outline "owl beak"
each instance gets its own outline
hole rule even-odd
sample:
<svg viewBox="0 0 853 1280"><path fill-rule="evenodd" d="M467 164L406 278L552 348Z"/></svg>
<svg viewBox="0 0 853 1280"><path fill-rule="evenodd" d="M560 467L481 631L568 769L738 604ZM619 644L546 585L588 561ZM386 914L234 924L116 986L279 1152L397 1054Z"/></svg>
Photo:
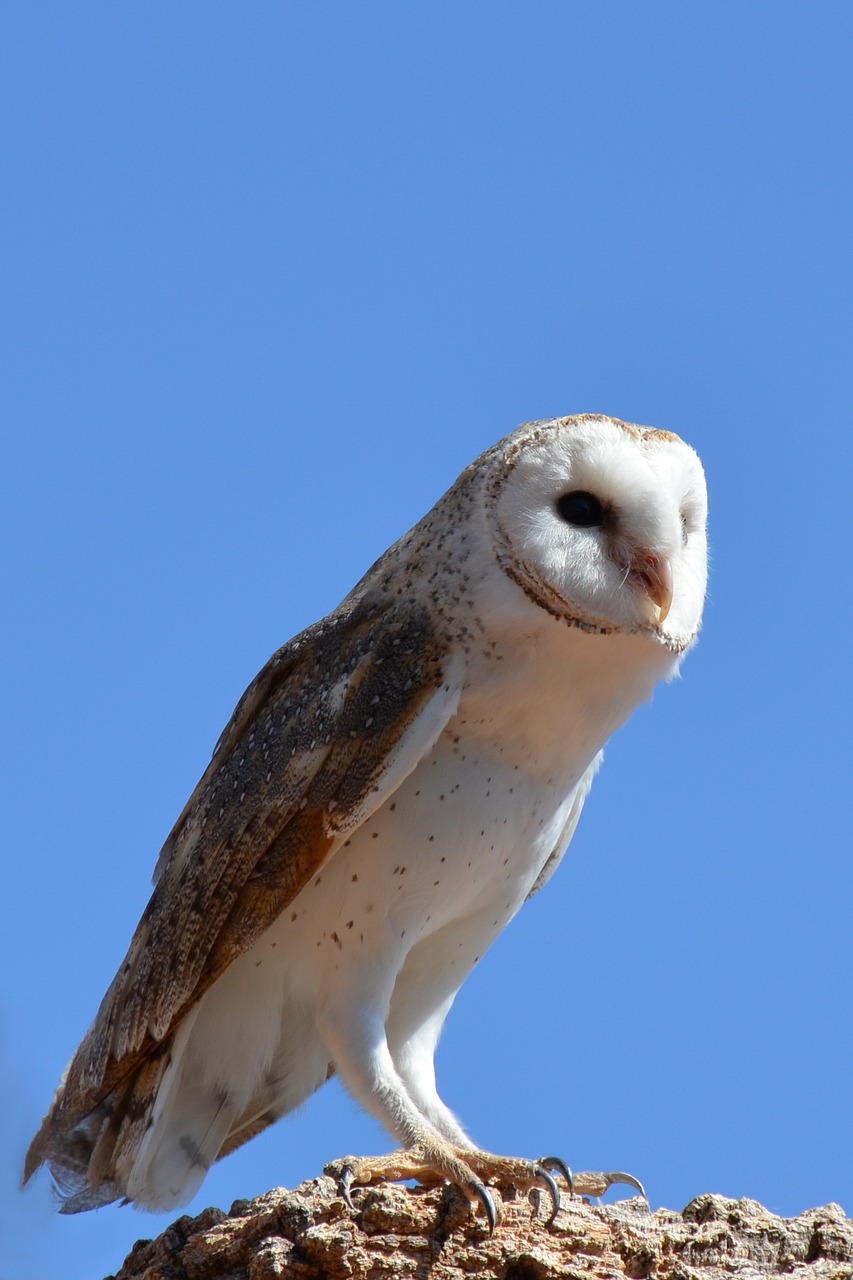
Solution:
<svg viewBox="0 0 853 1280"><path fill-rule="evenodd" d="M661 626L669 614L673 597L673 587L671 567L666 557L647 548L638 547L623 541L613 543L610 552L611 558L618 567L627 571L627 577L638 583L651 602L657 607L658 613L653 625Z"/></svg>
<svg viewBox="0 0 853 1280"><path fill-rule="evenodd" d="M645 551L640 553L644 565L637 570L637 576L641 579L650 598L659 610L656 626L661 626L669 614L673 597L672 573L669 561L664 557L653 552Z"/></svg>

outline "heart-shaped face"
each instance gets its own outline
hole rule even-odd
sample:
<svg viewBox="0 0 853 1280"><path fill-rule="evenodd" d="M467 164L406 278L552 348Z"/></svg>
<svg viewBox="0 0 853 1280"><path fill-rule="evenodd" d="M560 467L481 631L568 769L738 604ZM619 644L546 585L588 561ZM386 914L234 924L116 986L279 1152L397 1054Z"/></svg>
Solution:
<svg viewBox="0 0 853 1280"><path fill-rule="evenodd" d="M685 650L699 629L707 581L706 490L703 470L695 452L676 436L599 416L586 415L526 426L507 439L502 455L494 458L495 475L490 487L497 552L502 568L544 607L594 631L647 631L676 653Z"/></svg>

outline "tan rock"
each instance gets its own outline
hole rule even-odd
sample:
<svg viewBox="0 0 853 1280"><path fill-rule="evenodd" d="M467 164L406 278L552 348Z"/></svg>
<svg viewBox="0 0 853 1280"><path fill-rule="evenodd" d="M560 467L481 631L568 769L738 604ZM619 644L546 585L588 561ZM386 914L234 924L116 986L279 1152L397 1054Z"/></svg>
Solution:
<svg viewBox="0 0 853 1280"><path fill-rule="evenodd" d="M524 1197L502 1188L501 1224L491 1237L481 1214L473 1215L462 1195L452 1187L430 1190L389 1185L354 1192L358 1210L353 1215L331 1179L323 1176L292 1191L277 1189L253 1201L236 1201L229 1214L210 1208L196 1218L182 1217L154 1241L138 1241L114 1280L437 1280L461 1280L473 1276L510 1280L723 1280L785 1275L793 1280L853 1280L853 1223L836 1204L812 1209L793 1219L779 1218L751 1199L736 1201L709 1194L694 1199L681 1214L662 1209L652 1213L640 1197L601 1207L566 1197L556 1221L546 1226L547 1201L536 1191Z"/></svg>

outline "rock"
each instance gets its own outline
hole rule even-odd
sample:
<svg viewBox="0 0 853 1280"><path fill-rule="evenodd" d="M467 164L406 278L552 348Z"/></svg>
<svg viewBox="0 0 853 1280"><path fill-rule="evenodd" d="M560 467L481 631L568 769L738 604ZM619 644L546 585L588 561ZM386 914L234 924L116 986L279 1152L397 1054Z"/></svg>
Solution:
<svg viewBox="0 0 853 1280"><path fill-rule="evenodd" d="M779 1218L751 1199L736 1201L709 1194L696 1198L680 1214L662 1209L652 1213L640 1197L601 1207L566 1197L553 1224L546 1225L548 1202L536 1191L525 1197L501 1188L501 1222L491 1237L481 1212L474 1214L456 1188L424 1189L390 1184L353 1192L358 1209L352 1214L331 1178L323 1177L292 1190L276 1189L253 1201L236 1201L228 1214L210 1208L196 1218L181 1217L156 1240L138 1242L113 1280L368 1280L461 1280L473 1276L507 1280L728 1280L784 1275L792 1280L853 1280L853 1223L835 1203L789 1219Z"/></svg>

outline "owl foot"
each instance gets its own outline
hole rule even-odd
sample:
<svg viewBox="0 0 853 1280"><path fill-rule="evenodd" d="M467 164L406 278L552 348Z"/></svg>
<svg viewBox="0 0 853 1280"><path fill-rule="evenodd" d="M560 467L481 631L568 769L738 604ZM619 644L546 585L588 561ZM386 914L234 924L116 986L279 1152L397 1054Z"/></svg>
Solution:
<svg viewBox="0 0 853 1280"><path fill-rule="evenodd" d="M524 1159L502 1156L479 1150L460 1152L466 1164L472 1169L483 1184L509 1185L522 1192L545 1185L551 1200L551 1210L546 1221L549 1226L556 1218L561 1203L559 1186L553 1174L559 1175L568 1187L570 1196L601 1197L612 1185L625 1184L637 1190L646 1199L643 1184L632 1175L619 1171L574 1173L559 1156L547 1156L533 1162Z"/></svg>
<svg viewBox="0 0 853 1280"><path fill-rule="evenodd" d="M498 1216L493 1196L490 1191L467 1165L463 1157L469 1154L448 1144L438 1152L428 1154L419 1147L396 1151L384 1156L370 1157L344 1157L325 1166L324 1172L337 1180L342 1196L351 1209L356 1210L351 1195L351 1188L385 1182L414 1180L425 1186L434 1186L450 1181L459 1186L472 1204L479 1203L485 1212L491 1234L497 1224ZM439 1156L433 1164L431 1156Z"/></svg>
<svg viewBox="0 0 853 1280"><path fill-rule="evenodd" d="M491 1234L500 1220L494 1197L487 1183L509 1186L520 1192L538 1187L547 1191L551 1204L547 1220L548 1226L555 1220L561 1204L561 1192L554 1174L560 1175L566 1182L570 1194L600 1195L615 1182L627 1182L642 1192L641 1184L628 1175L618 1173L573 1175L564 1161L555 1156L544 1157L538 1162L494 1155L480 1150L456 1147L449 1143L435 1144L424 1144L378 1157L345 1157L326 1166L325 1172L337 1180L343 1197L351 1208L355 1209L351 1195L352 1188L387 1181L415 1180L426 1186L434 1186L446 1181L455 1182L473 1205L480 1204L485 1212Z"/></svg>
<svg viewBox="0 0 853 1280"><path fill-rule="evenodd" d="M632 1175L618 1171L608 1172L581 1172L574 1175L575 1190L578 1195L589 1197L601 1197L613 1185L627 1185L633 1187L643 1199L647 1199L646 1192L642 1183Z"/></svg>
<svg viewBox="0 0 853 1280"><path fill-rule="evenodd" d="M430 1168L418 1163L413 1165L411 1169L403 1169L396 1157L407 1153L396 1153L386 1159L393 1160L393 1166L389 1169L383 1157L369 1158L345 1158L326 1166L324 1172L338 1178L342 1197L353 1212L357 1211L351 1196L351 1187L369 1185L376 1182L414 1179L426 1186L437 1185L447 1180ZM498 1216L493 1196L487 1187L474 1177L469 1177L460 1187L472 1202L476 1200L482 1205L488 1221L490 1234L496 1229Z"/></svg>

